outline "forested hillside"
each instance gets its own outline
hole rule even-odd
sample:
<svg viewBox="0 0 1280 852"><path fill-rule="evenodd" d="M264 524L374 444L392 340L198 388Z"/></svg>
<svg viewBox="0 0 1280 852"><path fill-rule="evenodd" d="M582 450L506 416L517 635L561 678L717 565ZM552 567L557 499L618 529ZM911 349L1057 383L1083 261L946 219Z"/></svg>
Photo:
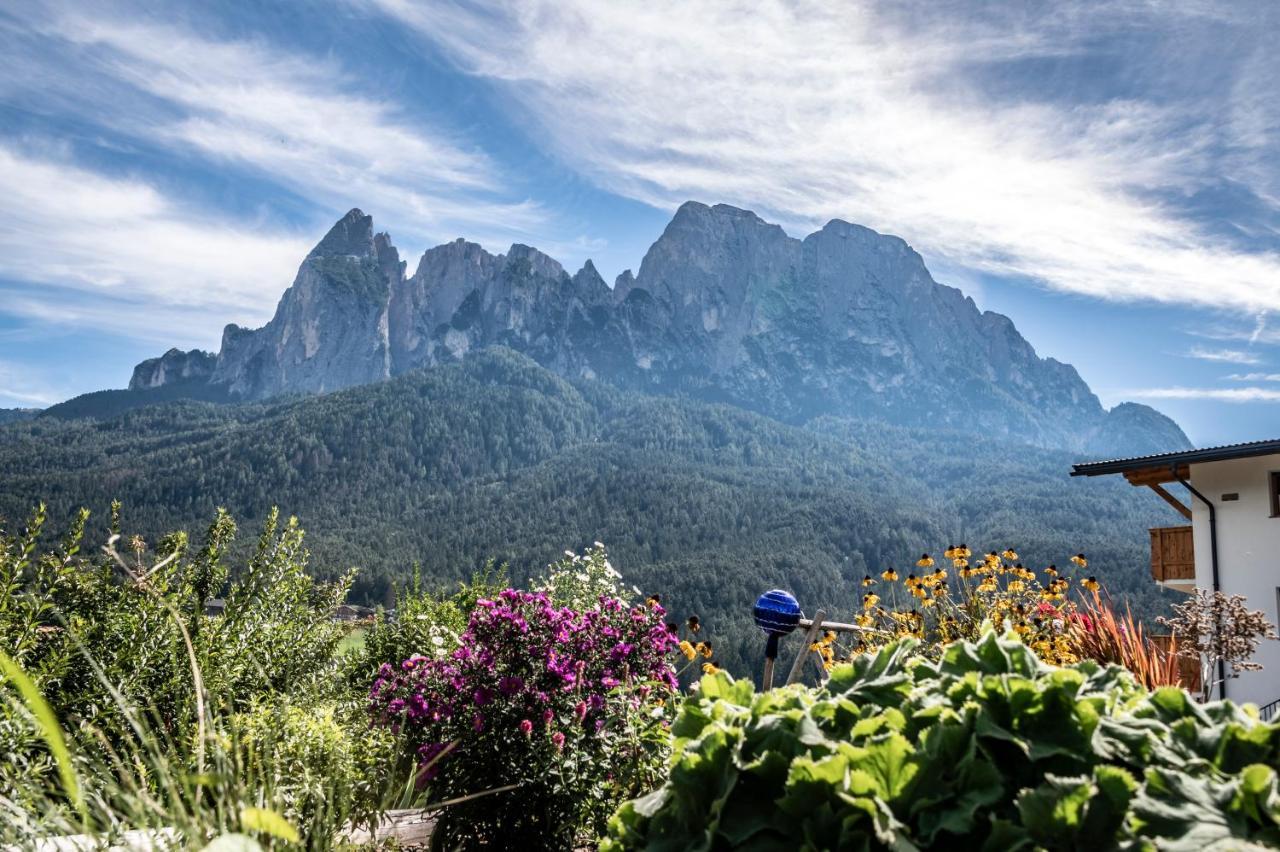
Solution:
<svg viewBox="0 0 1280 852"><path fill-rule="evenodd" d="M241 545L273 504L301 518L316 565L329 575L359 566L355 598L380 603L417 561L428 579L446 585L490 559L509 563L513 579L522 579L566 550L603 540L624 576L647 592L659 592L676 616L698 612L720 642L719 658L733 670L755 666L756 641L749 608L757 593L777 585L793 589L806 607L847 615L861 595L856 581L889 565L907 569L921 553L964 541L976 550L1016 546L1027 565L1038 569L1084 550L1111 592L1147 614L1165 604L1149 576L1145 528L1177 520L1163 504L1121 482L1071 480L1069 454L980 438L847 420L818 420L801 429L726 406L628 393L594 382L569 383L523 356L497 348L457 364L412 372L393 380L329 394L232 405L177 400L126 411L135 390L102 402L101 416L74 420L45 415L0 428L0 514L15 522L43 499L58 519L82 504L92 508L100 532L112 498L125 502L127 527L151 538L178 527L199 535L220 505L242 521ZM92 402L82 402L78 414L94 414Z"/></svg>

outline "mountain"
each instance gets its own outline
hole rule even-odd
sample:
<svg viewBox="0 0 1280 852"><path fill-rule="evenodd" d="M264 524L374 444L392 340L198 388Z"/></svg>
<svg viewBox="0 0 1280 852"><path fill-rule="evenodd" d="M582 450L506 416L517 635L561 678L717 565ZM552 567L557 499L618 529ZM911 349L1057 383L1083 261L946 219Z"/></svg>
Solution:
<svg viewBox="0 0 1280 852"><path fill-rule="evenodd" d="M251 548L259 522L273 504L301 519L316 572L329 577L359 566L354 601L383 603L393 581L406 581L416 561L432 586L449 586L491 558L510 564L512 579L522 582L564 551L602 540L628 582L661 595L676 617L698 612L709 627L720 660L737 673L754 671L761 641L749 615L754 597L770 587L792 588L810 612L820 606L848 618L860 594L859 580L892 564L906 573L920 554L965 541L976 549L1015 547L1027 565L1041 567L1083 550L1111 593L1145 615L1163 609L1169 595L1150 582L1146 529L1176 519L1172 510L1117 478L1071 479L1067 475L1075 455L971 433L895 426L874 420L826 417L798 426L723 404L628 391L598 380L570 380L507 348L489 347L453 364L416 369L390 379L334 392L225 404L157 398L165 389L107 392L149 400L130 409L119 395L108 398L115 410L95 418L42 416L0 427L0 515L19 525L37 501L49 503L51 536L79 505L91 507L90 541L104 540L112 499L123 501L125 530L152 543L174 529L186 529L197 542L220 505L243 523L237 546Z"/></svg>
<svg viewBox="0 0 1280 852"><path fill-rule="evenodd" d="M40 409L19 408L15 409L0 409L0 425L7 423L28 419L34 417L40 413Z"/></svg>
<svg viewBox="0 0 1280 852"><path fill-rule="evenodd" d="M426 251L411 277L386 233L374 233L372 218L355 209L342 218L307 256L268 325L254 330L227 325L218 354L172 351L138 366L130 387L153 389L175 383L204 386L237 400L260 400L286 393L315 393L382 381L421 367L460 361L490 346L506 346L569 379L598 379L623 389L728 403L796 425L827 417L873 419L899 425L987 435L1090 455L1113 455L1188 448L1191 444L1174 422L1149 407L1128 403L1107 412L1071 365L1040 357L1006 316L980 310L963 292L934 282L921 257L902 240L836 219L801 241L744 209L687 202L645 255L637 274L622 273L611 290L590 262L573 275L538 249L518 244L497 255L462 239Z"/></svg>

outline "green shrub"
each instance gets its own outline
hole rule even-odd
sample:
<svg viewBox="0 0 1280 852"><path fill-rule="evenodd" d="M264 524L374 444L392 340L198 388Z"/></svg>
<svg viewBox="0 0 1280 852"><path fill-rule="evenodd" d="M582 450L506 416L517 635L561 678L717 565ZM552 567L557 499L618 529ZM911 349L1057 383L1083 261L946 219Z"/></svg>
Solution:
<svg viewBox="0 0 1280 852"><path fill-rule="evenodd" d="M1280 843L1280 804L1275 767L1280 764L1280 725L1268 725L1229 701L1197 706L1185 691L1167 687L1147 694L1124 669L1086 661L1069 668L1047 667L1025 645L988 634L978 642L948 646L937 663L914 656L914 640L905 640L832 669L830 681L818 689L793 686L757 694L750 683L719 675L703 679L699 690L686 700L673 727L675 753L666 785L648 796L627 803L613 816L603 849L1000 849L1162 848L1167 849L1241 848Z"/></svg>
<svg viewBox="0 0 1280 852"><path fill-rule="evenodd" d="M242 764L240 775L256 780L263 790L271 792L272 806L294 824L315 833L324 825L335 832L349 821L367 822L395 785L394 774L400 744L386 729L370 728L362 711L350 714L331 704L303 706L263 701L230 721L228 739Z"/></svg>
<svg viewBox="0 0 1280 852"><path fill-rule="evenodd" d="M88 512L79 512L59 546L42 554L39 549L45 518L41 507L24 528L10 532L0 525L0 645L30 677L62 725L71 730L93 730L80 750L131 748L139 719L169 748L174 763L194 764L199 703L203 701L208 728L214 716L241 713L265 701L300 705L342 698L334 654L344 630L330 618L334 607L344 598L349 579L324 586L307 577L303 533L292 518L282 525L273 510L247 566L232 575L225 558L237 528L227 513L219 511L199 548L189 548L186 533L166 535L153 549L138 537L121 537L118 506L113 508L107 553L81 546ZM49 757L24 714L8 701L0 703L0 797L31 799L52 778ZM205 615L205 603L226 589L226 606L221 615ZM0 676L0 693L9 687Z"/></svg>

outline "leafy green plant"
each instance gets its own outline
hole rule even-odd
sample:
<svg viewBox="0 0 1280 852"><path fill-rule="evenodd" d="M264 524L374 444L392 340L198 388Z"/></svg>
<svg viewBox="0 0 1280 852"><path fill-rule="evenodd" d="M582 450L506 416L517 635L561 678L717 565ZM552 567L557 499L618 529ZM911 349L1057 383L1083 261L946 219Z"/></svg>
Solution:
<svg viewBox="0 0 1280 852"><path fill-rule="evenodd" d="M1047 666L1025 644L989 633L978 641L952 643L935 662L917 655L917 639L907 638L833 668L824 688L793 686L762 693L723 674L704 678L697 692L686 700L673 727L675 753L665 786L618 809L601 849L774 848L803 849L1045 849L1121 848L1202 849L1219 842L1226 849L1280 843L1280 807L1275 768L1280 762L1280 726L1260 723L1254 714L1228 702L1197 705L1185 691L1169 687L1147 693L1125 669L1085 661L1066 669Z"/></svg>

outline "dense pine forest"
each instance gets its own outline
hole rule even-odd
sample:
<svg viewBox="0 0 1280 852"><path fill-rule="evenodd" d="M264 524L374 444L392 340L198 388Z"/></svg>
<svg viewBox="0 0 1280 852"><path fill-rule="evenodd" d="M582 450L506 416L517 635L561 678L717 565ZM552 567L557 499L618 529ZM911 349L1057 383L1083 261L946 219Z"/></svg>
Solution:
<svg viewBox="0 0 1280 852"><path fill-rule="evenodd" d="M391 381L328 394L233 405L178 399L182 391L97 393L0 428L0 513L15 527L39 500L48 502L53 519L65 519L81 504L94 511L90 530L104 532L111 500L124 502L126 527L152 540L176 528L199 535L222 505L246 526L239 546L249 547L252 527L275 506L300 518L317 571L329 577L359 568L352 596L357 602L388 603L417 564L428 581L447 588L490 560L507 564L512 580L523 580L567 550L603 540L627 582L660 595L676 617L698 613L720 641L718 660L732 670L749 670L759 652L749 609L757 593L776 586L793 589L807 608L847 615L859 597L857 581L888 566L908 569L921 553L964 541L976 551L1016 547L1027 566L1038 569L1083 550L1111 595L1147 616L1168 603L1149 577L1146 527L1177 522L1163 504L1121 482L1072 480L1070 454L952 433L900 428L867 421L823 419L798 428L727 406L628 393L594 382L570 383L510 350L495 349L454 365L413 372ZM998 418L1000 413L974 410L974 419Z"/></svg>

